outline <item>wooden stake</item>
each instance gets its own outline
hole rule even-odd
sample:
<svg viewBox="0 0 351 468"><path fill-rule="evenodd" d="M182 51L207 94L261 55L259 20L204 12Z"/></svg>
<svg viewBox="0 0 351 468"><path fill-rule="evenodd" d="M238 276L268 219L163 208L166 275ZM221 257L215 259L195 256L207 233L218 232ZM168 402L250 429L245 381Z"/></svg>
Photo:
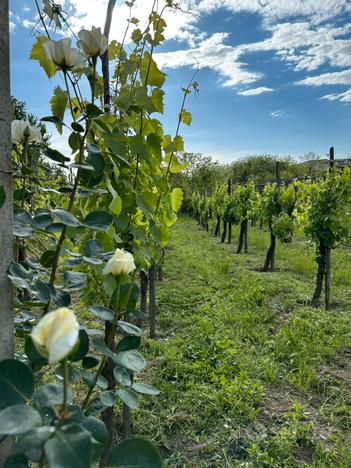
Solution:
<svg viewBox="0 0 351 468"><path fill-rule="evenodd" d="M0 186L5 192L6 197L3 205L0 209L0 244L1 248L0 263L0 360L13 357L14 347L14 328L13 301L12 287L7 276L8 267L13 259L13 220L12 216L13 208L12 194L11 123L10 83L9 50L9 11L8 0L0 0L0 68L1 72L0 87ZM13 443L12 438L1 438L0 449L0 466L3 466L4 462L11 450Z"/></svg>

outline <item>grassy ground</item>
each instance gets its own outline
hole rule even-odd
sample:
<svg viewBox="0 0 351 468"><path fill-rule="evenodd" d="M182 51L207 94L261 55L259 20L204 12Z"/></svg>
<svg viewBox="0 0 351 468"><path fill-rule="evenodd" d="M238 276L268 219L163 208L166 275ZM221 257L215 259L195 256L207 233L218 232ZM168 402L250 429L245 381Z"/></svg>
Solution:
<svg viewBox="0 0 351 468"><path fill-rule="evenodd" d="M304 304L312 296L315 266L313 246L300 237L288 246L278 245L275 273L260 273L257 268L262 266L269 234L256 228L249 232L249 255L235 255L237 229L233 235L233 245L222 244L187 217L181 217L174 229L171 246L166 255L165 281L157 285L158 321L159 339L147 341L144 350L150 363L147 380L161 390L161 395L150 400L134 415L134 432L150 437L157 443L170 467L282 467L299 466L322 467L351 467L350 426L351 396L351 324L350 255L344 250L332 252L332 310L327 312L322 308L314 309Z"/></svg>

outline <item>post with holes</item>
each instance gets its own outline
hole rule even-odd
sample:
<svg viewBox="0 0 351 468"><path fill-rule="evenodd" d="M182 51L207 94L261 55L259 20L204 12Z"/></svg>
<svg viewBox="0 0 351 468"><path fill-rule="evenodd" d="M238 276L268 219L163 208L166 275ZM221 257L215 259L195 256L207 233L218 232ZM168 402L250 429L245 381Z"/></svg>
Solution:
<svg viewBox="0 0 351 468"><path fill-rule="evenodd" d="M13 357L14 322L11 285L7 277L7 270L9 265L13 258L12 209L12 173L11 150L11 114L10 91L9 54L9 15L8 0L1 0L0 5L0 68L1 72L0 87L0 199L4 200L0 203L0 243L1 247L0 264L0 360ZM1 438L0 451L0 466L4 466L4 461L11 450L12 442L10 438ZM2 199L5 194L5 200Z"/></svg>

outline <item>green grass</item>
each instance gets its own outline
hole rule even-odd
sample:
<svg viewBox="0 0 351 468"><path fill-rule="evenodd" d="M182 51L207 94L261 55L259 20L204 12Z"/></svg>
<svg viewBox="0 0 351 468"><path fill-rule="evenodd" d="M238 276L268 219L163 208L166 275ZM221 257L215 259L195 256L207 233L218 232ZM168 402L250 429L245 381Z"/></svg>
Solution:
<svg viewBox="0 0 351 468"><path fill-rule="evenodd" d="M146 379L161 390L161 395L145 402L134 416L134 432L147 436L156 441L169 467L282 467L299 466L322 467L351 467L350 430L351 390L350 253L342 249L332 253L332 309L328 312L322 308L314 309L304 304L312 296L315 270L313 247L301 235L290 245L278 245L275 273L260 273L257 268L262 266L268 241L267 231L250 228L249 239L250 254L237 256L235 252L238 230L233 231L233 245L222 244L186 217L180 217L173 231L172 240L166 256L164 282L157 284L158 323L159 339L145 342L144 349L150 363Z"/></svg>

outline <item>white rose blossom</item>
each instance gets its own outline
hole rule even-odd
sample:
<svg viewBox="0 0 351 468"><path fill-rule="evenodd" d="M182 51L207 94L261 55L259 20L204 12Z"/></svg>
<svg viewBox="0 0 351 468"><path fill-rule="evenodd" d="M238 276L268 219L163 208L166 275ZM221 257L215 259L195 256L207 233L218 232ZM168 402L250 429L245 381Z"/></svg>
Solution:
<svg viewBox="0 0 351 468"><path fill-rule="evenodd" d="M84 65L85 59L77 50L70 47L71 43L71 39L67 38L58 41L54 41L49 39L44 42L43 45L47 58L51 59L56 65L63 69L71 68L76 67L80 67Z"/></svg>
<svg viewBox="0 0 351 468"><path fill-rule="evenodd" d="M94 25L90 31L83 29L78 34L80 40L77 42L78 46L86 55L94 58L99 56L103 54L107 50L108 44L107 38L102 33L100 28L95 28Z"/></svg>
<svg viewBox="0 0 351 468"><path fill-rule="evenodd" d="M43 317L33 329L31 333L32 340L38 352L43 356L47 358L50 364L58 362L62 360L72 352L78 342L79 334L79 324L73 310L63 307L46 314Z"/></svg>
<svg viewBox="0 0 351 468"><path fill-rule="evenodd" d="M115 276L124 274L128 274L132 272L136 267L134 262L134 258L132 254L128 252L126 252L122 249L117 249L114 254L109 260L102 273L106 275L110 273Z"/></svg>
<svg viewBox="0 0 351 468"><path fill-rule="evenodd" d="M11 135L12 143L23 142L26 138L30 141L40 142L42 138L41 135L40 129L31 125L28 120L13 120L11 126Z"/></svg>

